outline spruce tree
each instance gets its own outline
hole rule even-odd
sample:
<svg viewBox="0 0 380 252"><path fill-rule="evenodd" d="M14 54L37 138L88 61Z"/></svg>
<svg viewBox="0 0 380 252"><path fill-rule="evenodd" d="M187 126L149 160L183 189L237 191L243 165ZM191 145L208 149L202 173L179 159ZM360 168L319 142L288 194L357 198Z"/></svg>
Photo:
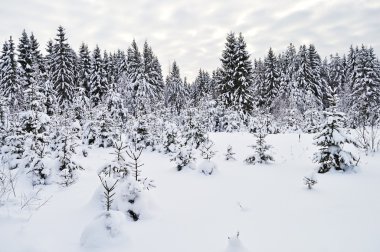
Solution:
<svg viewBox="0 0 380 252"><path fill-rule="evenodd" d="M17 79L17 64L15 58L15 47L13 41L11 36L9 41L5 42L3 46L2 54L0 60L0 85L1 95L5 97L8 101L12 108L16 109L20 105L21 101L20 102L21 96L20 97L21 88Z"/></svg>
<svg viewBox="0 0 380 252"><path fill-rule="evenodd" d="M19 70L18 75L18 81L21 85L24 88L28 88L31 82L32 73L33 69L32 64L32 57L31 52L30 41L28 36L25 30L22 33L20 40L19 38L18 51L18 55L17 59L20 66L18 69Z"/></svg>
<svg viewBox="0 0 380 252"><path fill-rule="evenodd" d="M318 173L325 173L333 169L339 171L346 171L355 167L358 160L352 154L352 153L343 149L345 143L357 145L343 130L342 128L344 124L344 114L336 111L337 96L335 95L330 98L330 103L331 103L329 111L325 111L326 120L319 133L314 138L314 144L319 147L319 151L314 154L314 162L318 163Z"/></svg>
<svg viewBox="0 0 380 252"><path fill-rule="evenodd" d="M266 140L265 139L267 135L260 129L258 133L255 135L257 139L256 141L256 145L249 146L251 147L255 150L255 154L252 155L246 158L245 161L248 164L265 163L274 162L274 158L267 152L273 147L270 145L266 144Z"/></svg>
<svg viewBox="0 0 380 252"><path fill-rule="evenodd" d="M328 84L331 89L336 90L339 94L343 92L345 83L345 72L343 60L338 54L334 54L336 55L330 55L330 60L328 64L328 69L329 73L328 75L329 79L328 80Z"/></svg>
<svg viewBox="0 0 380 252"><path fill-rule="evenodd" d="M183 82L180 76L180 72L179 67L178 67L176 62L174 61L172 65L171 70L166 82L165 98L166 104L178 114L180 114L180 113L186 104L187 92L187 91Z"/></svg>
<svg viewBox="0 0 380 252"><path fill-rule="evenodd" d="M302 113L309 109L314 109L318 108L322 106L322 102L320 86L316 84L316 80L312 70L311 65L309 58L308 51L305 45L302 45L298 53L298 67L295 75L296 86L293 92L293 98L298 110Z"/></svg>
<svg viewBox="0 0 380 252"><path fill-rule="evenodd" d="M79 52L78 67L79 75L78 79L79 83L79 86L85 90L85 93L88 98L90 98L91 88L90 82L91 72L91 59L89 50L87 45L83 43L80 45Z"/></svg>
<svg viewBox="0 0 380 252"><path fill-rule="evenodd" d="M277 96L278 92L279 92L280 76L278 69L277 61L276 57L273 52L272 48L270 48L267 56L264 61L265 77L263 85L263 91L261 92L263 96L263 100L262 104L258 104L266 108L271 108L272 102Z"/></svg>
<svg viewBox="0 0 380 252"><path fill-rule="evenodd" d="M74 62L72 50L67 42L64 28L61 26L59 26L57 36L55 40L56 42L54 46L53 57L51 64L51 68L52 74L51 79L57 96L58 104L70 103L73 101L74 91L75 93L74 82L75 75L74 70Z"/></svg>
<svg viewBox="0 0 380 252"><path fill-rule="evenodd" d="M367 125L378 118L378 113L380 110L380 65L374 53L373 48L367 49L364 45L362 47L356 56L355 67L351 76L355 76L352 81L351 100L351 112L355 125Z"/></svg>
<svg viewBox="0 0 380 252"><path fill-rule="evenodd" d="M98 46L97 45L95 49L93 52L91 66L90 84L91 88L91 101L93 102L93 106L97 106L103 99L107 92L108 88L107 77L104 71L104 69L103 60L101 56L101 52Z"/></svg>
<svg viewBox="0 0 380 252"><path fill-rule="evenodd" d="M232 106L237 110L245 114L250 113L253 107L252 100L252 94L251 90L252 82L252 66L249 55L246 49L246 44L241 33L239 35L236 39L234 32L227 35L227 41L221 58L222 66L222 77L219 84L220 100L229 107Z"/></svg>
<svg viewBox="0 0 380 252"><path fill-rule="evenodd" d="M138 48L137 44L135 40L133 40L131 45L127 51L127 57L126 80L126 84L127 96L130 101L129 109L135 117L140 109L141 109L142 105L140 102L141 100L137 98L138 91L142 83L142 76L144 69L143 61L142 56Z"/></svg>
<svg viewBox="0 0 380 252"><path fill-rule="evenodd" d="M148 106L154 109L154 105L163 97L163 90L164 84L162 75L161 66L157 58L154 54L152 48L145 41L143 52L143 66L142 79L140 84L138 88L136 96L140 101L140 103L145 102L145 106Z"/></svg>
<svg viewBox="0 0 380 252"><path fill-rule="evenodd" d="M310 66L311 72L311 78L309 81L310 83L309 88L317 99L318 105L323 107L325 108L327 107L329 103L328 98L330 96L328 93L329 89L327 87L327 81L323 76L323 67L320 56L319 55L314 45L310 44L307 51L308 58L308 62Z"/></svg>
<svg viewBox="0 0 380 252"><path fill-rule="evenodd" d="M44 60L42 55L39 49L39 44L33 33L30 36L29 40L30 42L30 51L32 62L32 64L37 66L38 67L34 69L38 69L41 75L43 75L45 73Z"/></svg>
<svg viewBox="0 0 380 252"><path fill-rule="evenodd" d="M205 71L201 69L200 69L196 78L194 82L190 87L191 93L191 99L194 106L198 106L203 98L208 96L211 92L210 89L211 79L209 74Z"/></svg>

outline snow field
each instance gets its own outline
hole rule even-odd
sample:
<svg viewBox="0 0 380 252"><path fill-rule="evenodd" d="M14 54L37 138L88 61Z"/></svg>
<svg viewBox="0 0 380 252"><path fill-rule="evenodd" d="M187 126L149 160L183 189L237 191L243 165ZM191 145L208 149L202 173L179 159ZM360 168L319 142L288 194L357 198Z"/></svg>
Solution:
<svg viewBox="0 0 380 252"><path fill-rule="evenodd" d="M185 169L180 172L176 171L174 162L170 162L170 157L159 153L145 151L142 156L142 177L146 176L154 180L157 188L144 192L146 210L139 221L135 222L128 217L115 213L114 224L118 229L114 237L110 237L101 230L96 230L101 226L103 210L99 198L100 182L96 174L99 168L111 160L111 149L90 149L88 158L78 156L76 160L86 169L80 173L78 182L67 188L48 186L43 195L54 195L46 204L28 218L18 216L1 209L0 222L0 251L11 252L108 251L112 252L125 251L146 252L159 251L176 252L269 251L313 251L318 252L357 251L376 252L380 250L380 199L378 195L380 191L380 155L366 156L362 153L360 168L356 173L343 174L334 172L315 176L318 181L313 190L308 190L303 183L303 177L311 174L316 165L311 162L313 153L317 149L312 144L312 135L302 134L299 142L299 134L288 134L268 135L267 142L273 146L275 162L271 164L246 165L243 160L253 151L248 146L255 143L254 135L246 133L210 133L210 139L215 142L216 155L212 160L216 165L216 172L210 176L206 176L197 169L203 160L198 157L196 170ZM235 153L236 161L224 161L224 155L229 144ZM234 240L229 243L228 237L234 236L239 231L239 241Z"/></svg>

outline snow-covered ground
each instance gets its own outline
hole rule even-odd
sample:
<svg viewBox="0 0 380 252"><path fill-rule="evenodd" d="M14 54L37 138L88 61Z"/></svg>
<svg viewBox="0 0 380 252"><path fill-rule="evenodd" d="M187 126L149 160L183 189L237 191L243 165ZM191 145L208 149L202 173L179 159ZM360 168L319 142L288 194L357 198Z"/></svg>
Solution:
<svg viewBox="0 0 380 252"><path fill-rule="evenodd" d="M111 158L111 149L90 149L87 159L79 156L78 160L86 170L80 172L79 181L67 188L56 186L47 186L43 195L47 198L52 195L48 202L37 211L22 215L12 212L5 206L0 209L0 252L41 252L112 251L147 252L157 251L174 252L270 251L277 252L295 252L299 251L334 252L380 251L380 155L366 156L361 152L360 168L354 173L329 173L315 176L318 181L313 190L308 190L303 183L303 177L311 174L315 165L310 161L315 148L312 144L312 135L287 134L271 135L267 137L268 143L273 145L275 164L247 165L243 161L253 150L247 146L255 143L255 137L247 133L213 133L209 135L215 143L216 155L213 159L217 166L217 171L209 177L196 170L186 169L178 173L169 156L153 152L145 151L142 157L143 164L142 175L154 179L156 188L146 192L145 208L140 220L136 222L127 217L114 212L118 228L114 238L110 238L96 230L96 223L103 221L97 195L100 184L96 171ZM224 155L229 144L236 153L236 161L224 161ZM239 242L235 239L239 231ZM198 158L197 165L203 161Z"/></svg>

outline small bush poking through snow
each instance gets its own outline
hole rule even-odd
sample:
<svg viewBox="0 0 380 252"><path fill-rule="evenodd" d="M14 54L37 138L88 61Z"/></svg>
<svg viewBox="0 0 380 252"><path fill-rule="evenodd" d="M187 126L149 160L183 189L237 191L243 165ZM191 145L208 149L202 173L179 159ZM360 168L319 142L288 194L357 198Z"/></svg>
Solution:
<svg viewBox="0 0 380 252"><path fill-rule="evenodd" d="M215 156L215 151L212 149L214 145L214 143L208 138L203 142L200 147L201 155L203 157L204 161L200 164L199 169L203 174L207 175L211 175L214 171L216 168L216 167L215 163L211 161L211 158Z"/></svg>
<svg viewBox="0 0 380 252"><path fill-rule="evenodd" d="M313 177L304 177L304 184L309 188L307 189L311 190L313 186L317 183L317 179L316 181Z"/></svg>
<svg viewBox="0 0 380 252"><path fill-rule="evenodd" d="M229 161L230 160L236 160L234 156L235 154L237 154L232 151L232 147L230 144L227 148L227 152L225 154L225 160Z"/></svg>
<svg viewBox="0 0 380 252"><path fill-rule="evenodd" d="M118 181L119 180L110 181L111 178L102 178L99 174L98 176L104 189L104 196L106 204L106 210L109 211L111 207L111 205L113 201L113 197L115 194L114 190Z"/></svg>

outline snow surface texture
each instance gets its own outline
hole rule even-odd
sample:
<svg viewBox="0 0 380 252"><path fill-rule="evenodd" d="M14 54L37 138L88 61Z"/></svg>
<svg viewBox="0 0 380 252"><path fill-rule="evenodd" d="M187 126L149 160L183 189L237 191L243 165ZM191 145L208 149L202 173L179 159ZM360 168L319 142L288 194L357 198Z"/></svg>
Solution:
<svg viewBox="0 0 380 252"><path fill-rule="evenodd" d="M118 212L111 211L112 219L106 219L98 195L100 184L96 171L112 160L111 149L89 149L87 159L78 153L75 160L86 169L78 172L79 180L68 188L52 185L45 186L42 195L46 198L53 195L40 209L29 214L21 214L6 206L0 207L0 252L100 252L150 252L154 251L177 252L221 252L225 251L296 252L358 252L380 252L380 166L380 155L366 156L361 153L360 169L355 173L330 172L326 174L316 174L317 184L309 191L303 182L303 178L309 175L316 166L311 160L317 146L312 145L312 135L301 135L299 143L298 134L267 135L267 143L273 146L275 163L248 165L243 160L253 152L248 146L255 143L254 135L246 133L213 133L209 136L215 143L216 156L212 159L219 171L207 177L197 170L185 169L180 172L176 170L174 162L170 162L170 156L144 150L142 157L142 174L153 179L157 187L147 192L149 199L143 206L149 213L136 222ZM228 145L232 146L237 158L234 162L225 161L224 153ZM237 240L227 239L238 231L240 235ZM199 155L196 162L197 168L204 161ZM112 226L113 230L109 230L106 226Z"/></svg>

